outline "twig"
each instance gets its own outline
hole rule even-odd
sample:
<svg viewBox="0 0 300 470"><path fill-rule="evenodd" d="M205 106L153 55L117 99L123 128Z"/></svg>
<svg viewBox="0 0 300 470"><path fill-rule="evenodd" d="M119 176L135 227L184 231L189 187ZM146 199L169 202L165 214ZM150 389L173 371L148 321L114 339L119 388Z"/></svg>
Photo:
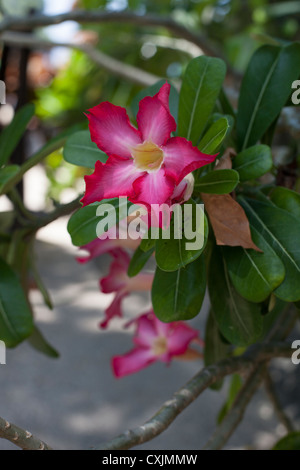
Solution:
<svg viewBox="0 0 300 470"><path fill-rule="evenodd" d="M252 372L241 389L231 409L226 415L224 419L213 435L205 446L203 450L221 450L242 420L247 406L263 380L263 375L265 368L265 364L261 364Z"/></svg>
<svg viewBox="0 0 300 470"><path fill-rule="evenodd" d="M257 364L262 363L276 357L290 357L291 353L290 345L285 343L274 343L266 345L257 345L251 348L242 356L224 360L216 364L204 368L182 388L173 395L172 399L168 400L154 416L143 425L128 431L118 436L108 443L95 448L98 450L125 450L141 444L150 440L159 435L168 428L178 415L198 397L204 390L217 381L227 376L242 370L251 369Z"/></svg>
<svg viewBox="0 0 300 470"><path fill-rule="evenodd" d="M0 418L0 438L8 440L20 448L24 450L52 450L51 447L41 440L35 437L29 432L20 428L14 424L10 423L2 418Z"/></svg>
<svg viewBox="0 0 300 470"><path fill-rule="evenodd" d="M49 213L36 214L35 220L29 221L24 228L28 229L29 233L35 232L53 222L59 218L70 214L81 207L80 202L82 195L81 195L71 202L67 204L60 205L53 211Z"/></svg>
<svg viewBox="0 0 300 470"><path fill-rule="evenodd" d="M203 50L205 54L218 57L222 56L221 52L216 50L209 42L204 35L197 34L191 31L184 26L167 16L159 16L152 14L144 14L142 15L131 12L108 12L99 10L74 10L67 13L51 16L36 14L34 16L14 17L5 17L0 26L0 32L11 30L18 30L25 28L32 30L37 27L41 27L60 24L66 21L74 21L80 23L98 24L110 22L125 23L130 23L139 26L164 27L173 33L182 37L197 45Z"/></svg>
<svg viewBox="0 0 300 470"><path fill-rule="evenodd" d="M29 48L36 49L50 49L56 47L64 47L78 50L86 54L93 62L109 71L111 73L119 77L141 86L151 86L162 78L155 75L128 64L119 61L109 56L87 44L82 44L74 42L56 42L41 39L31 34L25 33L8 32L1 34L0 39L8 44L15 45L25 45Z"/></svg>
<svg viewBox="0 0 300 470"><path fill-rule="evenodd" d="M266 370L264 380L265 389L272 404L279 420L284 426L286 428L287 432L294 432L295 430L294 426L292 422L288 416L286 414L279 400L276 392L274 383L270 374L268 370Z"/></svg>

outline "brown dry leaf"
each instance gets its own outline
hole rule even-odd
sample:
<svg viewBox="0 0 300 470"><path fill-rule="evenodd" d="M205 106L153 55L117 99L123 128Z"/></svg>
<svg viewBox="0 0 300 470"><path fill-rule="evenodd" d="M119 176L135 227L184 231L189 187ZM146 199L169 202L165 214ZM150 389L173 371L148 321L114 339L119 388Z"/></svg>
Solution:
<svg viewBox="0 0 300 470"><path fill-rule="evenodd" d="M209 217L216 239L217 245L237 246L241 246L245 248L251 248L259 252L262 252L252 241L250 228L248 219L242 207L228 194L221 195L207 194L202 193L201 195L204 205Z"/></svg>
<svg viewBox="0 0 300 470"><path fill-rule="evenodd" d="M230 147L228 147L216 165L214 169L215 170L228 169L232 169L232 158L236 156L237 154L234 148Z"/></svg>

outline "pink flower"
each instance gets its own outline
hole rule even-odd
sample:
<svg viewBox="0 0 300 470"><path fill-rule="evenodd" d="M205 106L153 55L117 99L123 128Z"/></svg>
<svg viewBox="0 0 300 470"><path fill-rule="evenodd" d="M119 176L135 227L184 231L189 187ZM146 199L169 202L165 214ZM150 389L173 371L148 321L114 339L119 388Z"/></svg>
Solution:
<svg viewBox="0 0 300 470"><path fill-rule="evenodd" d="M101 322L100 327L102 328L106 328L110 320L115 317L122 317L121 304L123 299L133 291L147 291L151 290L154 275L150 273L139 273L136 277L131 278L127 275L130 259L129 255L119 248L118 256L112 263L110 267L110 271L108 276L100 280L100 287L103 293L109 293L116 292L115 298L109 307L105 310L105 320Z"/></svg>
<svg viewBox="0 0 300 470"><path fill-rule="evenodd" d="M125 355L112 357L112 366L115 376L119 378L136 372L157 361L161 361L168 364L174 358L184 357L189 351L189 346L192 341L199 341L199 332L181 321L169 323L163 323L157 319L153 312L152 310L135 320L137 328L133 341L134 341L135 347Z"/></svg>
<svg viewBox="0 0 300 470"><path fill-rule="evenodd" d="M96 163L94 175L86 176L86 192L82 202L86 205L106 199L122 196L127 196L131 202L143 204L149 209L151 204L158 204L169 203L175 188L183 179L187 175L196 169L214 161L215 156L203 154L187 140L181 137L171 137L171 133L176 130L176 123L169 110L169 100L170 86L167 82L154 97L146 96L140 103L137 118L138 130L131 125L125 109L114 105L108 102L104 102L90 110L88 115L91 138L109 157L105 164L99 161Z"/></svg>
<svg viewBox="0 0 300 470"><path fill-rule="evenodd" d="M77 261L82 264L86 263L95 258L105 253L109 253L116 258L120 255L120 249L127 249L136 250L142 239L134 240L128 237L126 238L119 238L119 232L116 232L117 238L112 238L115 232L115 227L114 227L106 232L107 238L105 239L97 239L81 247L81 251L82 250L88 251L89 255L84 257L78 257Z"/></svg>

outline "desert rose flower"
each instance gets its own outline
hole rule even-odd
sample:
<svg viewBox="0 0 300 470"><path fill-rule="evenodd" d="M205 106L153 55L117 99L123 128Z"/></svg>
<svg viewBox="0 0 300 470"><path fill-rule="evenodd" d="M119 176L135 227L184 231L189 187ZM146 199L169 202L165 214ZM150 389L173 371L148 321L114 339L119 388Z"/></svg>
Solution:
<svg viewBox="0 0 300 470"><path fill-rule="evenodd" d="M110 267L110 271L107 277L100 279L100 286L102 293L111 293L115 292L116 294L114 299L110 306L105 310L105 319L100 324L100 328L106 328L112 318L118 317L122 317L122 313L121 306L122 300L132 292L137 291L150 291L152 286L154 274L148 273L140 273L136 276L131 278L127 275L130 259L129 255L124 250L119 250L118 256L113 261Z"/></svg>
<svg viewBox="0 0 300 470"><path fill-rule="evenodd" d="M162 323L155 315L152 310L135 320L137 328L133 341L135 346L131 351L123 355L113 357L112 362L112 366L115 376L119 378L139 371L144 368L157 361L161 361L169 364L172 359L177 358L181 358L188 355L190 343L194 341L199 341L199 331L192 328L182 321L169 323ZM189 356L195 358L195 353Z"/></svg>
<svg viewBox="0 0 300 470"><path fill-rule="evenodd" d="M96 163L94 175L86 176L86 192L82 201L84 206L102 200L126 195L131 202L143 204L149 209L151 204L159 204L170 203L173 192L186 175L199 168L214 161L216 156L207 155L202 153L183 137L171 137L171 133L176 130L176 123L169 110L169 101L170 85L166 82L154 97L147 96L140 101L137 117L138 130L132 126L125 109L108 102L104 102L89 110L89 125L92 141L110 157L104 165L100 160Z"/></svg>
<svg viewBox="0 0 300 470"><path fill-rule="evenodd" d="M88 252L87 256L78 257L77 261L82 264L86 263L99 256L105 253L109 253L116 258L120 255L120 249L125 249L136 250L142 239L134 240L129 237L125 238L119 238L119 231L116 231L114 227L107 231L106 234L107 238L103 239L99 238L81 247L80 249ZM116 232L117 237L113 238ZM121 225L119 230L123 230ZM125 235L126 233L124 228Z"/></svg>

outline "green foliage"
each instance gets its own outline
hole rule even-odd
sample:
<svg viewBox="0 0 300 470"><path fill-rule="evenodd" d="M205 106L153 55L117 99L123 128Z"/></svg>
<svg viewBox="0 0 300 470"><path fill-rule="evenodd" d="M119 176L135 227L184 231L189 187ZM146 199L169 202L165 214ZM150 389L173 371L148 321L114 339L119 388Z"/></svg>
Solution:
<svg viewBox="0 0 300 470"><path fill-rule="evenodd" d="M30 336L33 330L33 322L32 313L22 288L20 281L15 273L4 260L0 259L0 269L1 273L0 286L0 340L4 341L7 347L15 347L25 339Z"/></svg>
<svg viewBox="0 0 300 470"><path fill-rule="evenodd" d="M192 60L187 67L180 92L179 107L178 130L178 135L185 137L193 143L193 145L197 145L206 126L208 120L214 108L224 80L226 71L226 67L223 61L219 59L202 56Z"/></svg>
<svg viewBox="0 0 300 470"><path fill-rule="evenodd" d="M203 256L200 256L197 260L189 264L186 267L170 272L163 271L157 266L152 289L152 301L154 312L159 319L164 322L170 322L182 320L188 320L195 317L200 311L204 297L206 285L205 265Z"/></svg>
<svg viewBox="0 0 300 470"><path fill-rule="evenodd" d="M226 194L231 192L235 189L239 182L239 174L237 171L229 169L223 169L216 171L212 171L197 180L195 187L196 190L203 193L214 194Z"/></svg>
<svg viewBox="0 0 300 470"><path fill-rule="evenodd" d="M75 165L93 169L95 167L95 163L98 161L105 163L108 157L105 153L99 150L96 144L91 141L90 134L88 130L83 130L85 131L80 131L70 136L67 141L64 147L64 151L63 155L65 160L69 163Z"/></svg>

